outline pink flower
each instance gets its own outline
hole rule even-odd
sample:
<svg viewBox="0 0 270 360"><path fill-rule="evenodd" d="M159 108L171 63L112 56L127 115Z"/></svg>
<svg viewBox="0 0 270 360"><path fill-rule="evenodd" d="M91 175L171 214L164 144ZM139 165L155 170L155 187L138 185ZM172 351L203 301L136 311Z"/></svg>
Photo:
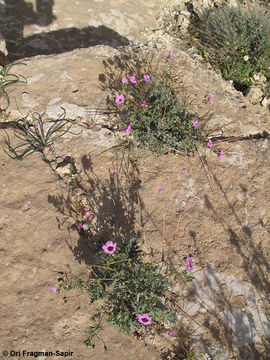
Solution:
<svg viewBox="0 0 270 360"><path fill-rule="evenodd" d="M140 105L143 107L148 107L148 105L146 103L142 102L140 102Z"/></svg>
<svg viewBox="0 0 270 360"><path fill-rule="evenodd" d="M55 288L51 288L51 290L53 293L57 293L59 291Z"/></svg>
<svg viewBox="0 0 270 360"><path fill-rule="evenodd" d="M88 164L86 167L87 170L88 168L88 170L92 168L92 165Z"/></svg>
<svg viewBox="0 0 270 360"><path fill-rule="evenodd" d="M83 224L81 223L79 223L78 226L80 228L82 228Z"/></svg>
<svg viewBox="0 0 270 360"><path fill-rule="evenodd" d="M151 83L150 76L151 75L144 75L144 80L149 83Z"/></svg>
<svg viewBox="0 0 270 360"><path fill-rule="evenodd" d="M131 129L131 126L133 125L129 124L123 131L126 133L129 133Z"/></svg>
<svg viewBox="0 0 270 360"><path fill-rule="evenodd" d="M213 99L210 95L209 99L209 103L212 104L213 104Z"/></svg>
<svg viewBox="0 0 270 360"><path fill-rule="evenodd" d="M127 83L127 79L125 77L123 78L122 79L122 83Z"/></svg>
<svg viewBox="0 0 270 360"><path fill-rule="evenodd" d="M196 128L198 128L199 127L198 120L197 118L193 123L193 127Z"/></svg>
<svg viewBox="0 0 270 360"><path fill-rule="evenodd" d="M65 153L64 155L63 153L61 156L62 159L65 159L66 157Z"/></svg>
<svg viewBox="0 0 270 360"><path fill-rule="evenodd" d="M89 220L93 218L93 216L94 215L90 214L88 215L87 216L87 217Z"/></svg>
<svg viewBox="0 0 270 360"><path fill-rule="evenodd" d="M144 325L150 325L152 322L152 318L147 314L139 315L141 314L136 314L139 324L140 323Z"/></svg>
<svg viewBox="0 0 270 360"><path fill-rule="evenodd" d="M117 94L115 101L115 103L120 104L124 103L125 101L125 96L122 94L118 95Z"/></svg>
<svg viewBox="0 0 270 360"><path fill-rule="evenodd" d="M160 188L158 191L158 193L162 194L164 191L164 189Z"/></svg>
<svg viewBox="0 0 270 360"><path fill-rule="evenodd" d="M184 173L188 171L186 170L188 169L184 168L182 170Z"/></svg>
<svg viewBox="0 0 270 360"><path fill-rule="evenodd" d="M221 150L219 155L218 158L221 159L224 157L224 152L225 151Z"/></svg>
<svg viewBox="0 0 270 360"><path fill-rule="evenodd" d="M86 207L82 207L81 211L85 212L86 210L87 212L87 208Z"/></svg>
<svg viewBox="0 0 270 360"><path fill-rule="evenodd" d="M174 335L175 334L171 331L168 333L170 337L173 337Z"/></svg>
<svg viewBox="0 0 270 360"><path fill-rule="evenodd" d="M212 148L213 144L211 139L209 139L207 145L209 148Z"/></svg>
<svg viewBox="0 0 270 360"><path fill-rule="evenodd" d="M94 126L95 125L90 125L89 128L93 128Z"/></svg>
<svg viewBox="0 0 270 360"><path fill-rule="evenodd" d="M193 264L192 264L190 256L188 256L186 261L187 267L187 268L189 271L193 270Z"/></svg>
<svg viewBox="0 0 270 360"><path fill-rule="evenodd" d="M169 51L168 56L168 57L171 61L173 58L173 57L170 53Z"/></svg>
<svg viewBox="0 0 270 360"><path fill-rule="evenodd" d="M117 243L113 243L112 241L108 241L105 245L102 246L102 250L103 249L105 253L112 254L116 251Z"/></svg>
<svg viewBox="0 0 270 360"><path fill-rule="evenodd" d="M130 82L134 83L135 85L137 82L137 81L135 77L136 76L130 76L129 78Z"/></svg>
<svg viewBox="0 0 270 360"><path fill-rule="evenodd" d="M115 172L113 172L112 175L113 177L117 177L117 173Z"/></svg>
<svg viewBox="0 0 270 360"><path fill-rule="evenodd" d="M37 120L36 126L38 127L39 126L39 122Z"/></svg>

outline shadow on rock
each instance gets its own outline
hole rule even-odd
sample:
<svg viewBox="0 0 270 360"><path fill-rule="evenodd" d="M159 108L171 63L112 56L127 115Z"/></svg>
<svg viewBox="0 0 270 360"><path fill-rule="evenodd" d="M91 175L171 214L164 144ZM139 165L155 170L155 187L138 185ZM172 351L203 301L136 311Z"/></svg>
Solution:
<svg viewBox="0 0 270 360"><path fill-rule="evenodd" d="M123 37L113 30L102 25L97 27L90 26L80 29L74 27L53 31L39 33L25 38L23 36L24 26L30 24L36 24L42 26L46 26L52 23L56 17L53 14L53 0L36 0L36 5L37 11L33 11L33 4L28 3L23 0L5 0L5 4L0 4L0 22L3 36L5 40L9 60L12 61L31 56L55 54L71 51L78 48L85 48L97 45L107 45L115 48L119 46L129 45L129 40Z"/></svg>
<svg viewBox="0 0 270 360"><path fill-rule="evenodd" d="M227 359L227 356L236 356L238 360L257 359L268 360L270 351L269 339L270 327L270 321L269 312L261 307L261 299L266 303L269 298L270 284L266 274L269 272L269 264L262 250L256 245L252 227L242 220L242 215L237 213L235 204L231 203L221 182L211 169L208 163L208 170L217 187L216 198L221 194L225 208L221 211L215 198L213 202L206 193L204 199L205 208L209 210L214 220L221 225L229 243L234 247L241 260L239 265L244 269L246 281L240 280L231 276L226 276L223 268L223 274L218 274L215 269L209 266L196 274L196 281L190 285L188 296L192 299L194 297L201 300L201 304L194 303L188 312L190 316L202 325L202 330L199 334L198 341L210 356L219 359ZM240 184L243 194L243 201L240 208L246 209L249 189ZM196 232L192 230L190 234L193 240L195 249L200 249L200 245L197 240ZM213 346L216 342L216 352L213 354Z"/></svg>
<svg viewBox="0 0 270 360"><path fill-rule="evenodd" d="M60 227L69 230L77 230L80 236L78 242L75 246L69 244L70 248L79 262L84 262L91 265L93 257L107 241L117 242L118 247L128 242L135 233L139 238L140 234L135 227L137 211L142 209L143 205L138 193L140 183L135 174L131 173L131 169L129 164L123 160L117 167L117 172L108 171L107 179L101 178L92 170L85 169L88 165L84 155L81 160L85 171L85 175L80 175L83 180L83 184L73 188L70 181L68 194L66 197L62 194L57 196L53 195L48 195L48 201L53 204L58 211L65 216L64 220L57 219Z"/></svg>

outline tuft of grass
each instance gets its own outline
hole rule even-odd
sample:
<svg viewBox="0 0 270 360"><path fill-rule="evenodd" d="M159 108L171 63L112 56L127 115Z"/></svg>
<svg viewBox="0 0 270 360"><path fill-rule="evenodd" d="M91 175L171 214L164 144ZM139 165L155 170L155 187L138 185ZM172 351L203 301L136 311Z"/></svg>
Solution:
<svg viewBox="0 0 270 360"><path fill-rule="evenodd" d="M24 118L19 120L16 125L16 129L14 131L14 135L23 142L18 145L13 147L11 143L9 135L6 132L5 145L4 150L10 158L20 160L22 160L28 156L35 152L39 152L43 153L44 147L50 146L54 141L62 136L70 130L72 124L67 127L66 126L70 121L65 119L66 112L63 107L63 112L46 130L45 124L42 119L42 115L38 113L34 113L29 121L28 115Z"/></svg>
<svg viewBox="0 0 270 360"><path fill-rule="evenodd" d="M9 64L4 66L0 66L0 118L5 115L5 111L8 109L10 102L8 94L6 90L7 87L13 84L18 83L26 83L26 79L21 75L17 75L10 72L12 67L15 65L27 65L23 63L17 63L15 64Z"/></svg>
<svg viewBox="0 0 270 360"><path fill-rule="evenodd" d="M220 70L224 78L228 80L232 80L236 89L244 92L254 83L253 76L258 73L264 74L269 84L270 74L269 70L270 62L270 11L264 6L250 3L245 6L238 3L238 6L232 7L226 4L214 9L204 9L201 14L199 21L191 23L189 30L194 44L202 55L207 54L207 59L215 68Z"/></svg>

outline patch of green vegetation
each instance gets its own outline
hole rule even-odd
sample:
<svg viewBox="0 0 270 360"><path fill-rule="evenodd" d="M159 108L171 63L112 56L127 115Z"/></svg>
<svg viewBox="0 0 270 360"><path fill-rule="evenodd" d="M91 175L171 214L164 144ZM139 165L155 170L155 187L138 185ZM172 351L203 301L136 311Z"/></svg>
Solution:
<svg viewBox="0 0 270 360"><path fill-rule="evenodd" d="M270 67L270 12L266 7L250 3L246 6L239 4L233 8L226 4L212 9L205 9L200 16L199 21L192 21L189 29L192 42L199 52L206 57L210 64L221 71L223 77L228 80L232 80L237 89L244 92L254 83L254 74L261 74L265 76L268 84L265 91L269 93Z"/></svg>

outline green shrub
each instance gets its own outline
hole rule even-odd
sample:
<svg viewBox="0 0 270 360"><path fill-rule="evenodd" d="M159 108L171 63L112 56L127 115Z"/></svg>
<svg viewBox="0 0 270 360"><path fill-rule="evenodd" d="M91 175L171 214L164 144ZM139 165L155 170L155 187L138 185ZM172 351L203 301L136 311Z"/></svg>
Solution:
<svg viewBox="0 0 270 360"><path fill-rule="evenodd" d="M187 154L195 150L195 148L207 138L208 134L204 129L205 121L199 118L197 113L191 111L192 105L187 102L185 96L185 90L179 80L179 68L171 55L163 55L163 59L154 59L151 63L142 56L138 62L135 58L136 54L132 54L129 59L122 63L116 77L115 72L111 71L107 76L110 80L106 88L111 90L112 94L110 101L113 106L113 113L117 113L119 121L118 125L120 129L125 127L124 131L128 133L130 130L138 148L147 148L156 154L165 154L171 152L176 153ZM199 126L194 128L194 121L198 120ZM131 65L134 60L135 66ZM126 65L129 60L131 63Z"/></svg>
<svg viewBox="0 0 270 360"><path fill-rule="evenodd" d="M270 62L270 12L263 6L249 4L247 7L239 4L235 7L230 7L226 4L224 4L217 8L204 10L200 16L199 21L191 23L190 32L193 37L193 43L202 54L207 54L207 58L212 65L221 71L224 78L228 80L233 80L235 87L239 90L244 91L253 84L253 75L257 73L261 73L266 76L269 82L270 76L269 70Z"/></svg>
<svg viewBox="0 0 270 360"><path fill-rule="evenodd" d="M102 324L103 320L114 325L121 333L128 334L131 332L151 325L151 329L156 325L175 322L175 312L171 302L169 300L169 291L172 286L174 280L185 279L192 282L193 278L186 270L180 274L172 265L167 264L166 270L161 273L159 268L150 263L143 262L142 252L140 251L135 237L132 237L128 244L116 249L116 243L108 242L102 247L104 251L99 251L100 261L100 265L91 265L91 271L88 279L77 278L69 274L60 273L62 276L58 279L59 283L59 290L70 290L74 288L79 288L86 291L90 298L91 304L99 300L104 300L91 318L93 325L88 328L89 338L85 341L85 345L94 347L96 338L101 339L98 334L103 329ZM144 315L147 314L147 324L139 320L139 315ZM109 244L111 247L111 254L109 252Z"/></svg>

